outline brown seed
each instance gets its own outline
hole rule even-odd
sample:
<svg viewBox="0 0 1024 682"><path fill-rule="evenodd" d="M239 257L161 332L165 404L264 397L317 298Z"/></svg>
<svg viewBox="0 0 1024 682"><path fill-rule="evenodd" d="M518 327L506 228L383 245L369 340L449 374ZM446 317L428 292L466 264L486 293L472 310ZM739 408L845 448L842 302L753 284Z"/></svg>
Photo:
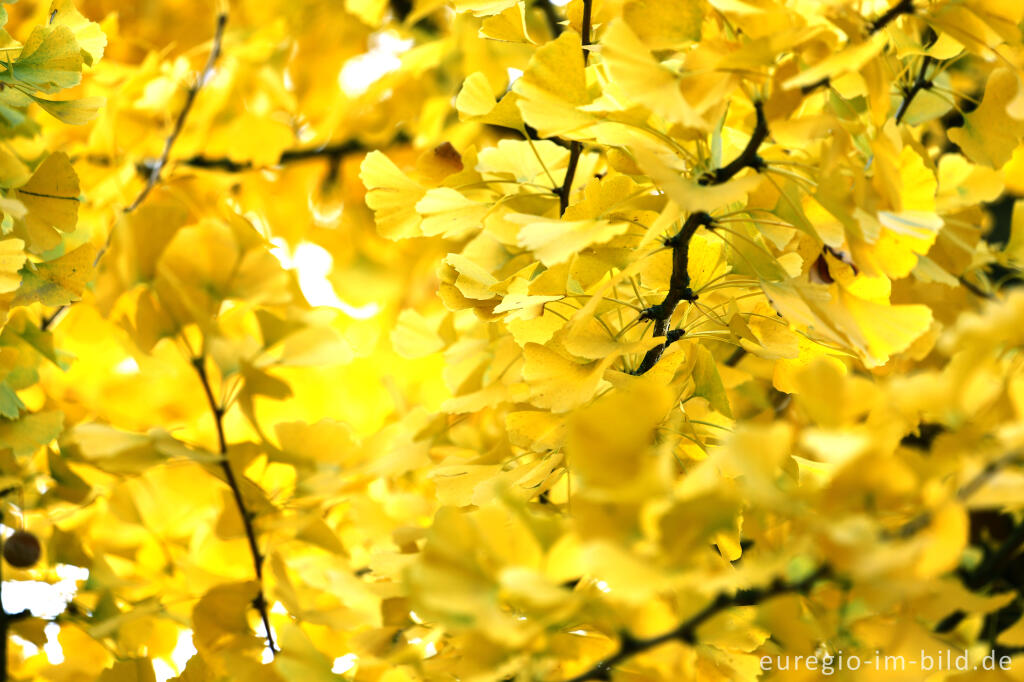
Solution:
<svg viewBox="0 0 1024 682"><path fill-rule="evenodd" d="M17 530L3 542L3 557L12 566L18 568L29 568L37 563L41 554L41 547L38 538L30 532L23 530Z"/></svg>

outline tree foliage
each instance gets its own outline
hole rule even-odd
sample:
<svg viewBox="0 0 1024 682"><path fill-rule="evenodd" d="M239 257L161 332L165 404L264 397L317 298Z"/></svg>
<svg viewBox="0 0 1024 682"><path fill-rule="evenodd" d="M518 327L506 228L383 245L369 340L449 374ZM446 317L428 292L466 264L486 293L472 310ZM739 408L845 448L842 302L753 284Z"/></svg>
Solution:
<svg viewBox="0 0 1024 682"><path fill-rule="evenodd" d="M0 612L3 665L14 680L327 680L779 680L762 658L950 652L1015 656L1024 649L1024 295L1019 288L1024 248L1024 3L1014 0L572 0L562 7L545 0L233 0L220 3L26 0L0 9L0 464L6 580L58 581L71 565L89 571L59 615ZM189 637L196 651L183 669L171 654Z"/></svg>

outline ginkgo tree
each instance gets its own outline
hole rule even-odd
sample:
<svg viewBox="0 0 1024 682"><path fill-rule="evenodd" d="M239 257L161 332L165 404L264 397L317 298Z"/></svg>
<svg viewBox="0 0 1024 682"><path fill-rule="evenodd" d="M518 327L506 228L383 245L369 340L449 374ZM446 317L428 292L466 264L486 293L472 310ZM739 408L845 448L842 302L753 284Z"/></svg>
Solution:
<svg viewBox="0 0 1024 682"><path fill-rule="evenodd" d="M353 680L357 682L808 679L813 676L1020 679L1024 662L1024 293L1024 3L1017 0L390 0L224 0L218 3L24 0L0 6L0 504L4 536L3 595L82 574L56 617L41 608L0 610L0 678L16 680Z"/></svg>

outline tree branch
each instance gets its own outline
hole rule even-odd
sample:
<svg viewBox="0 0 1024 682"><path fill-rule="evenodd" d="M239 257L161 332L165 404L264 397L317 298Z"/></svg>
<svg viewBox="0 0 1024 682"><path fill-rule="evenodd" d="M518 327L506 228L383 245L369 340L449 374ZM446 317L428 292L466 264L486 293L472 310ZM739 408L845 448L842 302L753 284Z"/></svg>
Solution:
<svg viewBox="0 0 1024 682"><path fill-rule="evenodd" d="M698 298L691 289L688 268L688 258L690 241L700 226L711 227L713 223L711 216L704 212L696 212L688 217L678 233L664 242L673 249L672 267L669 290L661 303L646 309L641 313L641 319L654 320L653 336L666 336L666 342L647 351L635 374L644 374L655 366L670 343L667 335L671 318L677 305L682 301L693 301ZM768 137L768 129L762 102L755 102L756 124L748 143L738 156L727 165L703 175L698 182L704 185L723 184L745 168L762 169L765 164L758 154L759 148Z"/></svg>
<svg viewBox="0 0 1024 682"><path fill-rule="evenodd" d="M570 156L563 184L558 193L560 208L560 215L564 215L568 207L571 190L582 149L582 143L573 140L570 145ZM586 48L590 43L592 8L592 0L583 0L582 31L581 42L583 47L582 52L584 67L588 64L589 52Z"/></svg>
<svg viewBox="0 0 1024 682"><path fill-rule="evenodd" d="M376 147L368 145L357 139L349 140L313 147L284 150L275 166L320 159L337 160L349 154L373 151ZM265 166L256 166L250 161L237 161L224 157L209 157L201 155L194 156L175 160L173 163L196 168L222 171L231 173L259 170ZM398 132L391 142L398 143L408 142L410 138L404 133ZM160 161L152 162L143 161L140 165L140 169L147 172Z"/></svg>
<svg viewBox="0 0 1024 682"><path fill-rule="evenodd" d="M564 682L583 682L587 680L610 680L612 669L629 658L673 640L692 645L697 642L697 629L714 616L733 607L752 606L760 604L774 597L794 593L806 594L818 581L827 577L830 573L828 566L823 566L803 580L792 583L777 580L767 587L737 591L733 596L722 594L696 614L673 629L660 635L648 638L636 638L626 631L620 633L620 646L617 652L595 664L590 669Z"/></svg>
<svg viewBox="0 0 1024 682"><path fill-rule="evenodd" d="M903 15L913 14L916 11L912 0L900 0L899 2L877 18L869 26L869 34L877 33L899 17Z"/></svg>
<svg viewBox="0 0 1024 682"><path fill-rule="evenodd" d="M161 179L162 172L168 161L172 149L183 128L198 93L212 75L215 64L221 53L223 37L228 18L227 12L222 12L217 15L215 32L210 55L204 68L197 79L187 91L185 102L176 120L170 135L166 138L161 156L151 167L147 181L143 188L135 198L123 211L125 215L134 211L144 200ZM40 329L45 332L55 325L63 316L71 304L65 304L41 321ZM97 253L93 262L93 267L97 266L111 245L114 232L113 225L103 246Z"/></svg>
<svg viewBox="0 0 1024 682"><path fill-rule="evenodd" d="M277 652L269 622L268 607L263 590L263 566L264 558L259 549L253 521L253 514L246 508L238 480L235 476L228 457L228 449L223 422L225 408L215 399L205 364L205 356L201 355L192 359L192 363L201 383L209 406L214 416L217 431L219 452L222 458L220 463L226 482L231 490L235 503L243 524L259 588L257 596L253 601L253 605L259 613L266 631L267 644L273 655Z"/></svg>
<svg viewBox="0 0 1024 682"><path fill-rule="evenodd" d="M931 88L932 82L926 76L927 69L937 61L934 58L927 55L923 57L920 68L913 84L906 90L895 117L895 121L898 125L902 120L914 98L923 90Z"/></svg>

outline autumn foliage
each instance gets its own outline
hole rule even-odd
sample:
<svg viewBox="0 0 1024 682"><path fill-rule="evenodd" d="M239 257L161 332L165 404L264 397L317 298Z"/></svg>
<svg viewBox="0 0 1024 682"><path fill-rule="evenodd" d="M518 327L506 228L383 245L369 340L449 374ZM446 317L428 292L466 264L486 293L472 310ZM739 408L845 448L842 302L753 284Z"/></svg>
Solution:
<svg viewBox="0 0 1024 682"><path fill-rule="evenodd" d="M777 669L794 657L965 656L973 667L990 654L1013 662L1008 671L959 673L955 680L1022 679L1024 667L1024 207L1024 1L1007 0L529 0L224 0L220 3L24 0L0 7L0 475L5 602L30 583L79 576L62 612L0 611L1 664L11 680L472 682L819 680L818 671ZM837 670L836 679L925 679L910 665L897 671Z"/></svg>

